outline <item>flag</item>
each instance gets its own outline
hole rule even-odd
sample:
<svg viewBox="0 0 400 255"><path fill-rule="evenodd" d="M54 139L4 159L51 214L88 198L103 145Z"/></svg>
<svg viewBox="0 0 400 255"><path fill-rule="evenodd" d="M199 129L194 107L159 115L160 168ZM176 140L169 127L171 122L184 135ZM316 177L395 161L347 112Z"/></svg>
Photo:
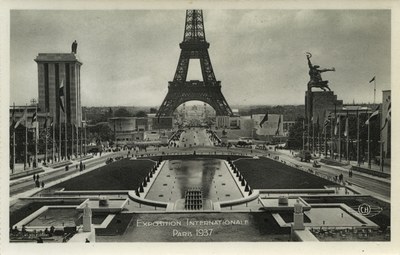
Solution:
<svg viewBox="0 0 400 255"><path fill-rule="evenodd" d="M329 125L331 121L330 120L331 115L329 114L324 121L324 125L323 123L324 127L324 129Z"/></svg>
<svg viewBox="0 0 400 255"><path fill-rule="evenodd" d="M279 118L276 133L275 131L275 135L279 135L280 126L281 122L281 115L279 115Z"/></svg>
<svg viewBox="0 0 400 255"><path fill-rule="evenodd" d="M389 102L387 116L386 114L385 122L382 128L381 127L381 132L386 126L387 123L389 123L387 122L391 120L391 102Z"/></svg>
<svg viewBox="0 0 400 255"><path fill-rule="evenodd" d="M64 88L63 81L62 79L59 89L59 100L60 106L63 112L65 112L64 107Z"/></svg>
<svg viewBox="0 0 400 255"><path fill-rule="evenodd" d="M348 114L346 117L345 127L344 136L346 136L347 137L349 133L349 129Z"/></svg>
<svg viewBox="0 0 400 255"><path fill-rule="evenodd" d="M340 116L338 116L336 122L336 124L334 130L334 135L337 135L339 126L340 124Z"/></svg>
<svg viewBox="0 0 400 255"><path fill-rule="evenodd" d="M261 129L262 128L262 124L267 121L268 121L268 111L265 116L263 118L259 125L260 125Z"/></svg>
<svg viewBox="0 0 400 255"><path fill-rule="evenodd" d="M377 118L377 117L379 113L379 104L378 107L376 109L370 116L365 123L367 125L369 125L369 122Z"/></svg>
<svg viewBox="0 0 400 255"><path fill-rule="evenodd" d="M47 114L45 120L44 124L44 128L47 128L48 117Z"/></svg>
<svg viewBox="0 0 400 255"><path fill-rule="evenodd" d="M17 121L14 127L15 128L17 128L18 127L20 123L24 121L26 124L27 114L27 109L26 107L22 117Z"/></svg>
<svg viewBox="0 0 400 255"><path fill-rule="evenodd" d="M375 75L369 82L370 83L374 81L375 81L376 77Z"/></svg>
<svg viewBox="0 0 400 255"><path fill-rule="evenodd" d="M37 121L37 113L36 110L33 114L32 118L31 123L32 124Z"/></svg>
<svg viewBox="0 0 400 255"><path fill-rule="evenodd" d="M330 120L328 119L327 118L324 122L324 127L323 127L325 130L330 123Z"/></svg>

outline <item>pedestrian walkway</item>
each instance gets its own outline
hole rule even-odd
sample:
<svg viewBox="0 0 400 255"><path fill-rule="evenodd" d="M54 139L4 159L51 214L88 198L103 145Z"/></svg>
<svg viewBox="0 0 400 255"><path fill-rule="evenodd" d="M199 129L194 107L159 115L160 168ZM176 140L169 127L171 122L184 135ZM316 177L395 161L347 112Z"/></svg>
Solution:
<svg viewBox="0 0 400 255"><path fill-rule="evenodd" d="M39 166L45 171L38 174L41 175L47 175L57 171L64 170L65 168L65 166L61 166L56 168L48 167L41 165ZM71 160L72 164L68 166L71 168L76 167L81 161L82 160L82 162L89 162L100 157L101 156L97 155L91 158L81 159L82 158L76 158ZM9 182L10 186L16 184L23 182L29 179L30 181L32 178L32 174L30 174L28 175L17 179L11 180ZM106 152L102 154L102 157L104 157L112 153L113 152Z"/></svg>
<svg viewBox="0 0 400 255"><path fill-rule="evenodd" d="M79 171L67 176L60 179L55 180L48 183L47 183L45 188L49 188L55 185L80 175L94 170L106 164L104 162L97 165L84 170L84 172ZM44 189L42 188L36 188L36 187L17 194L10 197L10 201L9 199L10 206L14 204L19 198L30 197L42 191ZM33 176L29 176L30 180Z"/></svg>
<svg viewBox="0 0 400 255"><path fill-rule="evenodd" d="M380 166L374 163L371 163L371 168L368 167L368 163L364 163L359 165L358 166L357 161L349 161L348 163L346 159L342 159L339 163L341 163L348 166L342 166L343 169L348 170L353 166L359 167L364 169L367 171L371 171L382 172ZM277 152L291 156L294 156L299 152L297 151L281 150L277 150ZM383 171L383 173L389 174L390 176L391 170L390 166L384 166ZM318 155L317 153L317 158L325 158L331 160L332 160L329 156L329 154L327 158L324 154ZM338 162L338 160L333 160Z"/></svg>
<svg viewBox="0 0 400 255"><path fill-rule="evenodd" d="M385 178L366 173L361 172L357 171L356 173L361 176L379 181L389 184L391 183L391 182L390 178ZM323 165L337 170L340 172L348 173L351 167L351 165L340 166L336 166L325 164L321 162L320 161L321 165ZM299 152L287 150L283 150L279 149L280 150L272 151L271 152L279 154L282 154L294 159L295 155ZM353 174L355 174L355 171L353 171ZM293 162L291 163L295 163L297 162Z"/></svg>

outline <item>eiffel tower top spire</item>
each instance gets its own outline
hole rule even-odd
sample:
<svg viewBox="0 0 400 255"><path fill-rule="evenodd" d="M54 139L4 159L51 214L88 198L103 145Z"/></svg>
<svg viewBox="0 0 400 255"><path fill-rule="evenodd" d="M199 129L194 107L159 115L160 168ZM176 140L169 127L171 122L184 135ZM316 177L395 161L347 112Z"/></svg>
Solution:
<svg viewBox="0 0 400 255"><path fill-rule="evenodd" d="M206 40L205 32L204 28L203 15L202 10L186 10L186 14L185 29L184 34L183 41L180 45L180 49L194 48L192 47L201 48L208 48L209 44Z"/></svg>
<svg viewBox="0 0 400 255"><path fill-rule="evenodd" d="M187 10L186 12L186 16L185 29L183 41L186 42L204 42L206 41L204 29L203 16L202 10Z"/></svg>

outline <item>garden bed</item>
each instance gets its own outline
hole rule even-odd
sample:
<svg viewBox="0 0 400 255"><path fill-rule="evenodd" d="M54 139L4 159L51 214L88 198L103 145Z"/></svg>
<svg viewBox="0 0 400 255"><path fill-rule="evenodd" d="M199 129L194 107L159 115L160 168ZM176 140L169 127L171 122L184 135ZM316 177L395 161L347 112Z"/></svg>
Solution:
<svg viewBox="0 0 400 255"><path fill-rule="evenodd" d="M249 184L251 188L256 189L320 189L329 186L335 185L335 183L306 172L297 169L279 162L266 158L261 158L257 160L249 159L250 160L244 159L234 162L234 164L239 170Z"/></svg>
<svg viewBox="0 0 400 255"><path fill-rule="evenodd" d="M124 159L104 166L90 172L81 175L54 186L55 189L60 189L65 188L66 191L83 190L134 190L138 188L151 169L154 167L155 163L148 160L134 160Z"/></svg>

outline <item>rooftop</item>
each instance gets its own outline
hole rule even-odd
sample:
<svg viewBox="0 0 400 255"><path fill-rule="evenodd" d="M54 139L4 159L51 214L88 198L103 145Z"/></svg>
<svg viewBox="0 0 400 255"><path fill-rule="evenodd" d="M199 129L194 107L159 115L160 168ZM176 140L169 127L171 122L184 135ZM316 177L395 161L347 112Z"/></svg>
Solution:
<svg viewBox="0 0 400 255"><path fill-rule="evenodd" d="M78 56L76 54L72 53L39 53L35 60L37 62L46 61L44 62L61 61L74 62L76 61L81 64L82 64L79 60Z"/></svg>

